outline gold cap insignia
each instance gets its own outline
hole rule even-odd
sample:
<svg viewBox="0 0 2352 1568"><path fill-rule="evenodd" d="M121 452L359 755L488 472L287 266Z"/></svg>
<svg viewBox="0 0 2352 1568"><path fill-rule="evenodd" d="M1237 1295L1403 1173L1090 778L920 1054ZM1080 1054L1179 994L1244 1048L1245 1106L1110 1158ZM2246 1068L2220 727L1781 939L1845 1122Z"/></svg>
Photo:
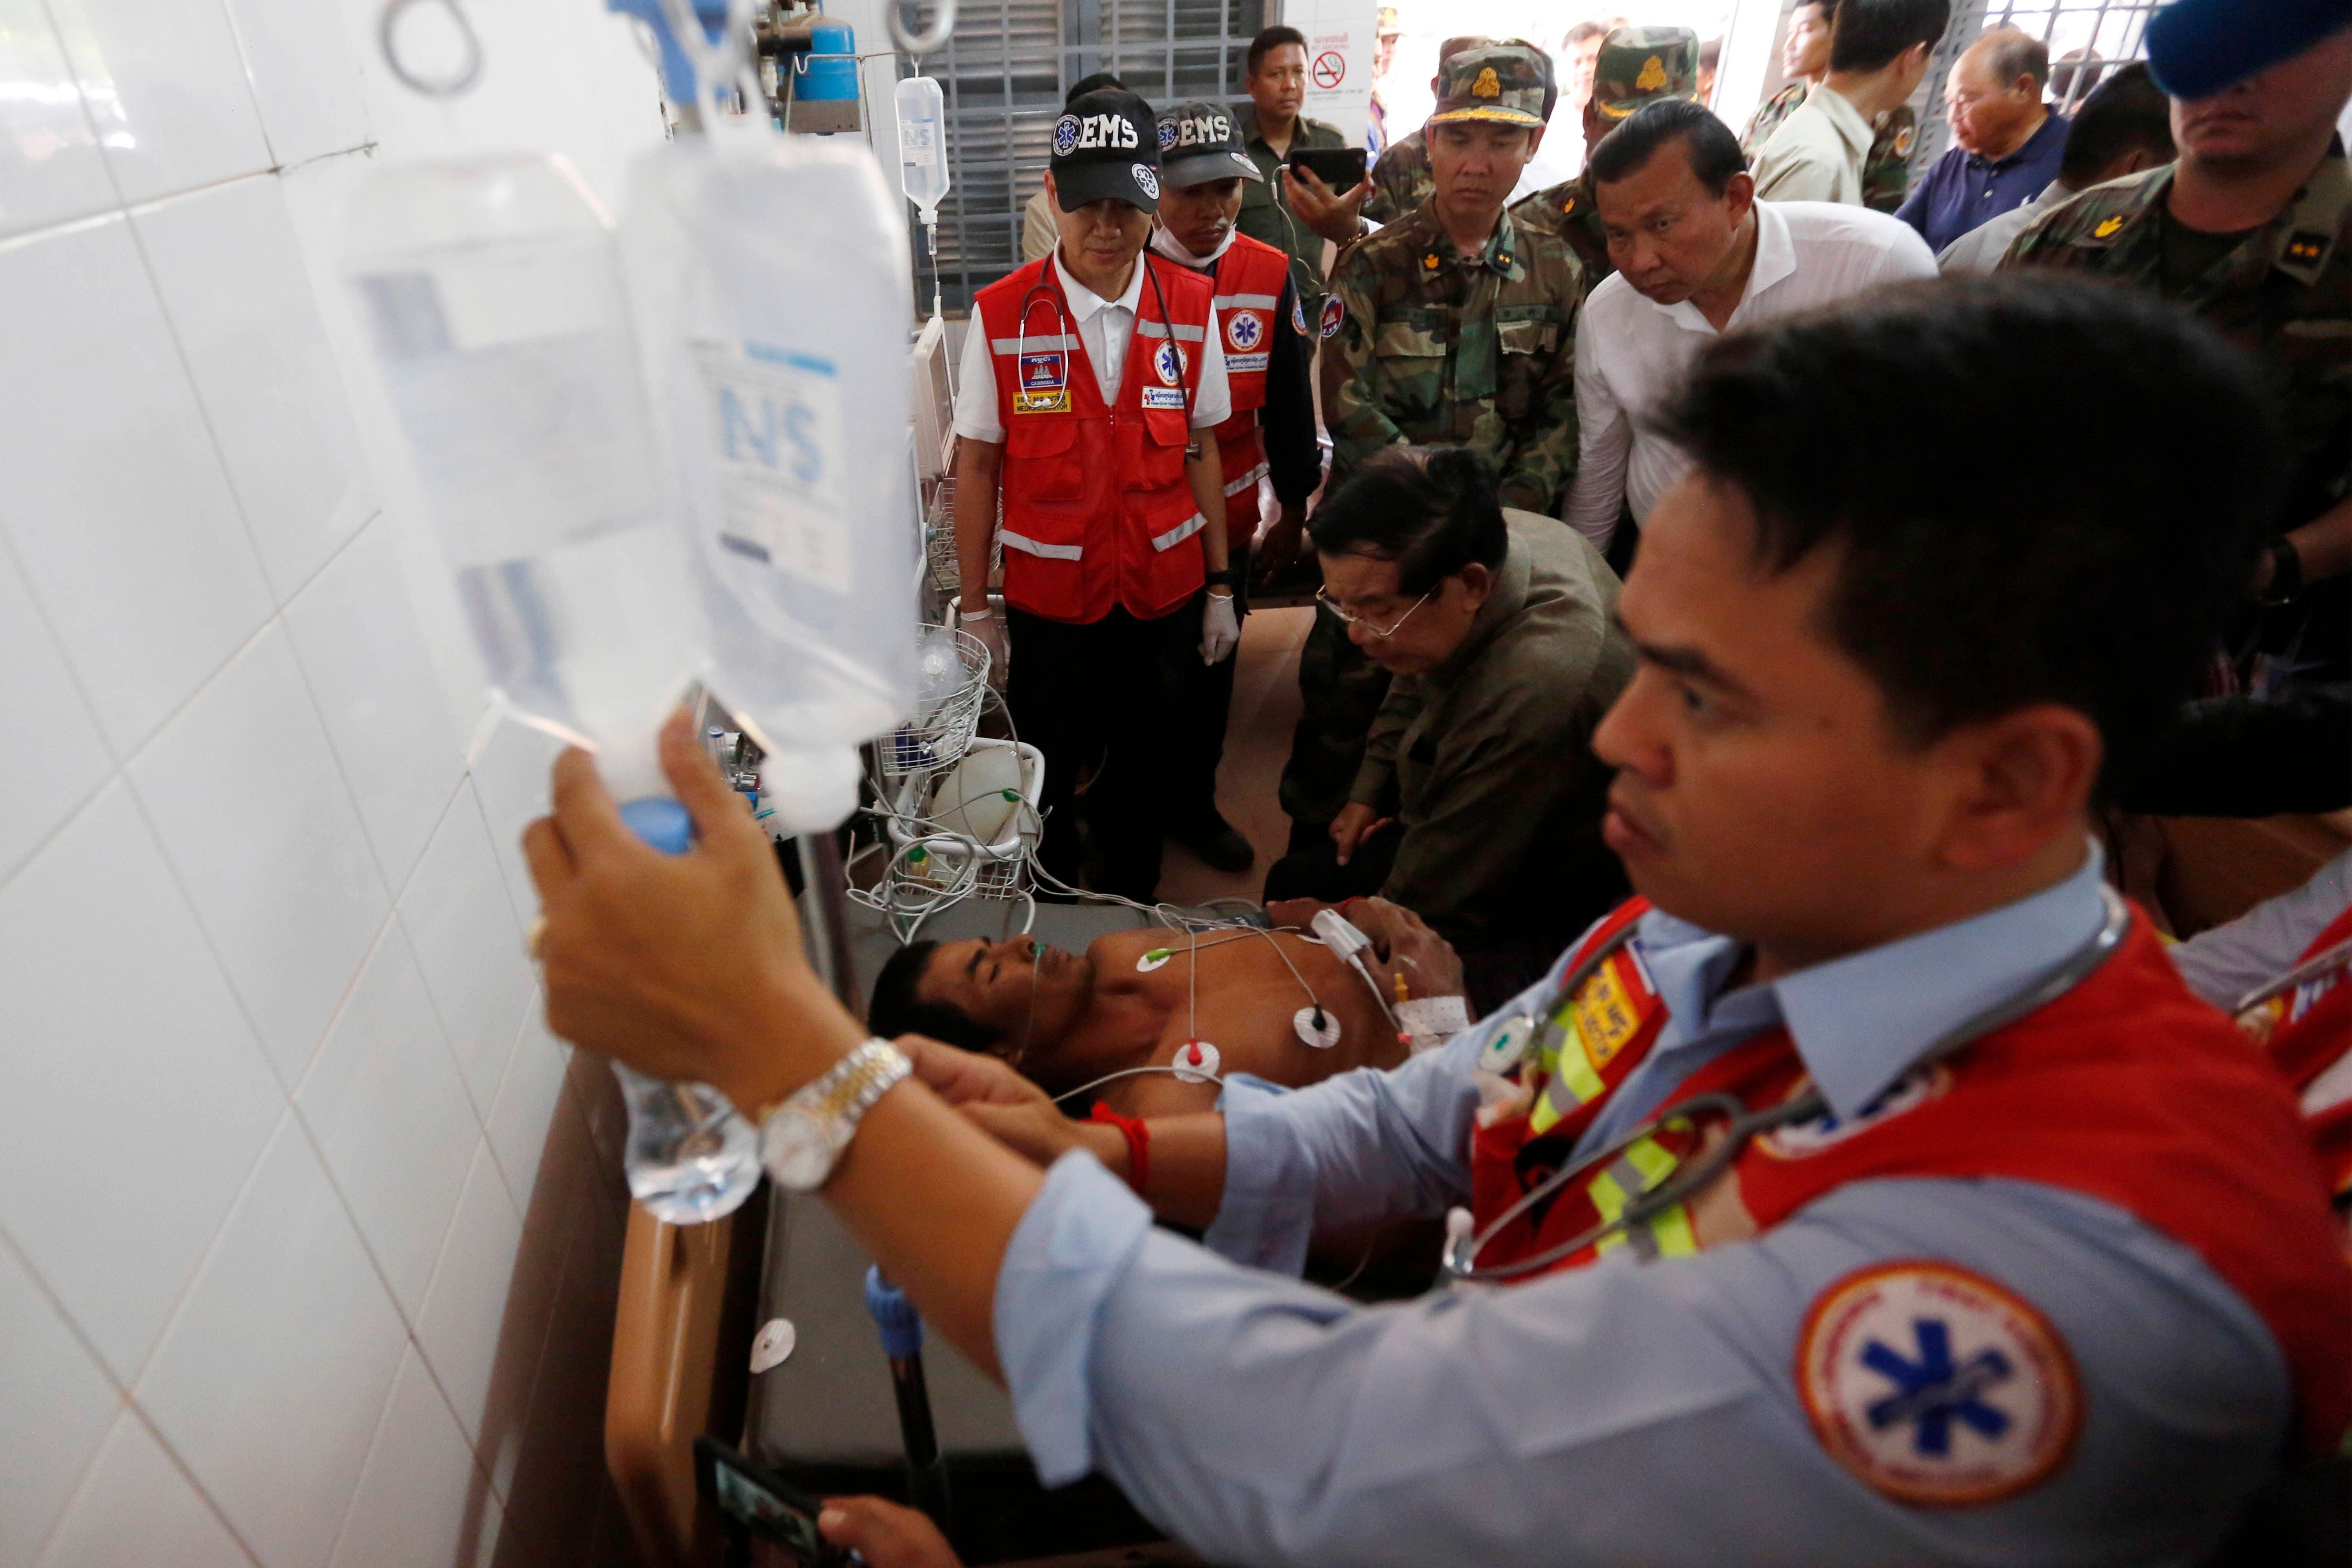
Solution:
<svg viewBox="0 0 2352 1568"><path fill-rule="evenodd" d="M1646 59L1635 81L1637 91L1653 92L1664 89L1668 84L1668 78L1660 57L1654 54Z"/></svg>
<svg viewBox="0 0 2352 1568"><path fill-rule="evenodd" d="M2113 216L2101 222L2093 231L2093 237L2102 239L2110 237L2121 229L2125 221L2121 216Z"/></svg>
<svg viewBox="0 0 2352 1568"><path fill-rule="evenodd" d="M1501 88L1496 71L1491 67L1484 68L1472 86L1471 92L1474 97L1487 99L1496 98L1500 95Z"/></svg>

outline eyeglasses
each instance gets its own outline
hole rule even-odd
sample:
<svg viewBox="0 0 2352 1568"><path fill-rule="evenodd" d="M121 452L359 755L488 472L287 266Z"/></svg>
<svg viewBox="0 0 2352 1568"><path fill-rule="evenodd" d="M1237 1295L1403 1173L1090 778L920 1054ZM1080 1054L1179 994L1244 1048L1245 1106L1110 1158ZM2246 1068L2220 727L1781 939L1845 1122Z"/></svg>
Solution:
<svg viewBox="0 0 2352 1568"><path fill-rule="evenodd" d="M1395 622L1385 627L1377 626L1367 618L1349 613L1329 595L1327 588L1318 588L1315 597L1318 602L1348 626L1364 625L1375 637L1385 639L1392 637L1402 626L1438 589L1433 587L1422 595Z"/></svg>

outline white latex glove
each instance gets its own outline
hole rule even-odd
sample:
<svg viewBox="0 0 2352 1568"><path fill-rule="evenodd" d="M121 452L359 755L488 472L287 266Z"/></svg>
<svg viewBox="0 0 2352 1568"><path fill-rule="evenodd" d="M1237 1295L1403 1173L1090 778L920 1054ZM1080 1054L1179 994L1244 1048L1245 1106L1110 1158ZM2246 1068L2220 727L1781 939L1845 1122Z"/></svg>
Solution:
<svg viewBox="0 0 2352 1568"><path fill-rule="evenodd" d="M1202 639L1199 650L1205 665L1213 666L1234 654L1241 636L1233 593L1212 589L1209 593L1204 613Z"/></svg>
<svg viewBox="0 0 2352 1568"><path fill-rule="evenodd" d="M1000 691L1004 689L1009 670L1010 656L1007 632L1003 619L992 609L980 612L960 612L959 618L961 629L980 638L987 648L990 658L988 680L991 687Z"/></svg>

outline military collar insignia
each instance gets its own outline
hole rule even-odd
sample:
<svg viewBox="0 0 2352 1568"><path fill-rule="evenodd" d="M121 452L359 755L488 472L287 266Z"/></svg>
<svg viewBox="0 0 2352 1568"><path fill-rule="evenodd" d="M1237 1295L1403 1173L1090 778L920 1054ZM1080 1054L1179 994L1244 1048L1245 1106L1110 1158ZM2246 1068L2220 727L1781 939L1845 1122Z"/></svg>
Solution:
<svg viewBox="0 0 2352 1568"><path fill-rule="evenodd" d="M1425 271L1435 272L1441 267L1441 258L1436 251L1432 250L1423 254L1422 265Z"/></svg>
<svg viewBox="0 0 2352 1568"><path fill-rule="evenodd" d="M2299 265L2314 265L2325 257L2330 243L2329 237L2308 231L2299 231L2291 236L2283 252L2284 260Z"/></svg>
<svg viewBox="0 0 2352 1568"><path fill-rule="evenodd" d="M2352 167L2339 153L2323 161L2280 221L2272 254L2273 265L2307 287L2313 285L2335 254L2352 211Z"/></svg>
<svg viewBox="0 0 2352 1568"><path fill-rule="evenodd" d="M2125 220L2121 214L2108 216L2093 230L2093 237L2099 239L2112 238L2124 226Z"/></svg>

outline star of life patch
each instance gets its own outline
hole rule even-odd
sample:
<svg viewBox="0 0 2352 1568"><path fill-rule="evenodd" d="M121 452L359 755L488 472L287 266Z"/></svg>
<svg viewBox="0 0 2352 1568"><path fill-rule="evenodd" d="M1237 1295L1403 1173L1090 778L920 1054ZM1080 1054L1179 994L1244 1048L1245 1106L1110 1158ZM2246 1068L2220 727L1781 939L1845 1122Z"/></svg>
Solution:
<svg viewBox="0 0 2352 1568"><path fill-rule="evenodd" d="M1957 1266L1930 1259L1905 1259L1864 1268L1831 1284L1811 1305L1799 1331L1794 1369L1797 1392L1817 1438L1836 1462L1874 1490L1906 1504L1936 1508L1981 1505L2026 1491L2049 1479L2066 1462L2079 1434L2084 1409L2078 1373L2063 1341L2037 1308L1995 1282Z"/></svg>
<svg viewBox="0 0 2352 1568"><path fill-rule="evenodd" d="M1265 338L1265 320L1258 312L1249 310L1235 310L1229 314L1224 323L1226 339L1232 350L1244 353L1256 349Z"/></svg>
<svg viewBox="0 0 2352 1568"><path fill-rule="evenodd" d="M1174 387L1181 382L1182 363L1173 342L1163 340L1155 352L1152 363L1155 373L1165 385Z"/></svg>

